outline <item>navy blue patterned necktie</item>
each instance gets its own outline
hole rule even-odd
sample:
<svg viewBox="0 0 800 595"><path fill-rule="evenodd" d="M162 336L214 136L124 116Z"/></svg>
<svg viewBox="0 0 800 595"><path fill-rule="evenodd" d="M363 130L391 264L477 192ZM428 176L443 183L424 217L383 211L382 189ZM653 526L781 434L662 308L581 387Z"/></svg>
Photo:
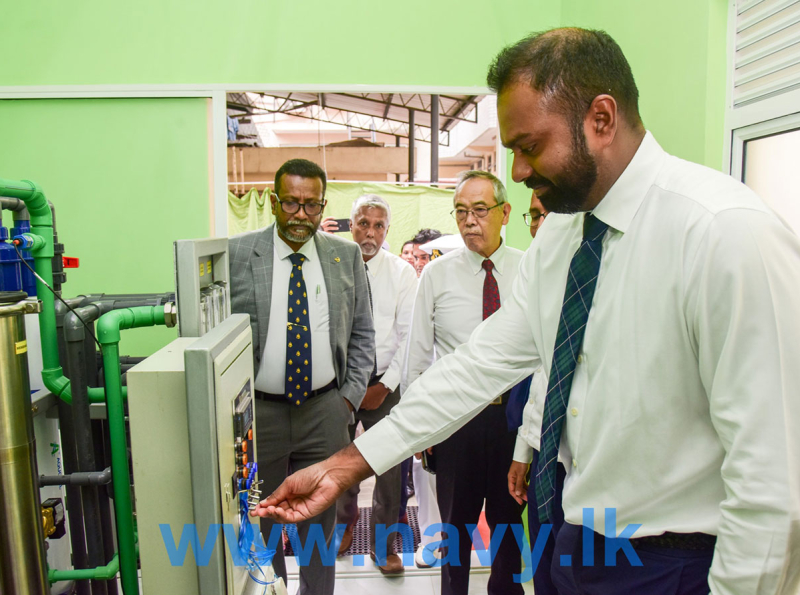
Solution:
<svg viewBox="0 0 800 595"><path fill-rule="evenodd" d="M534 481L539 521L544 523L553 518L552 503L555 490L556 469L560 442L575 368L582 344L599 272L602 252L602 240L608 226L588 212L584 220L583 239L570 264L564 299L559 323L543 413L540 450Z"/></svg>
<svg viewBox="0 0 800 595"><path fill-rule="evenodd" d="M289 256L293 266L290 275L288 293L287 334L285 387L284 394L291 404L298 406L304 402L311 393L312 381L311 334L307 292L302 270L305 257L297 252Z"/></svg>

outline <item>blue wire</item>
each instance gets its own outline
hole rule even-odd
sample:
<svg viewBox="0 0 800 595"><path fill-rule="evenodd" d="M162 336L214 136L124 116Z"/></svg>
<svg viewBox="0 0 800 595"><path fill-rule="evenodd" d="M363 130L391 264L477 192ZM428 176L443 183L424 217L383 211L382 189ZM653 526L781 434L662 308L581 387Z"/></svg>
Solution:
<svg viewBox="0 0 800 595"><path fill-rule="evenodd" d="M239 552L242 559L246 561L250 578L257 584L264 586L263 595L266 595L268 586L275 583L277 579L267 582L262 580L252 573L257 570L265 579L266 575L262 567L270 564L276 552L262 545L257 544L253 536L253 527L249 520L248 493L239 493L240 530L238 544ZM258 467L257 463L248 463L249 472L245 488L249 490L253 484Z"/></svg>

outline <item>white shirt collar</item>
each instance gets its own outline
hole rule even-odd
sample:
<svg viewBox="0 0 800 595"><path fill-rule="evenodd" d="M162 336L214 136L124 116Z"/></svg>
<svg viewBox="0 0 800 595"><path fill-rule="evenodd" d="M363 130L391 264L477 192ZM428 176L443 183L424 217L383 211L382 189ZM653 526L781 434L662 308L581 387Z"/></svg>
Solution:
<svg viewBox="0 0 800 595"><path fill-rule="evenodd" d="M289 246L278 233L277 223L274 228L274 243L276 254L279 260L287 259L290 255L294 253ZM297 253L301 254L310 260L315 259L317 255L314 235L313 237L303 244Z"/></svg>
<svg viewBox="0 0 800 595"><path fill-rule="evenodd" d="M501 237L501 244L489 258L492 262L496 272L501 275L503 274L503 266L505 259L506 248L505 243ZM470 250L465 246L464 248L466 256L472 270L473 274L478 274L482 269L482 264L485 259L485 257L476 252Z"/></svg>
<svg viewBox="0 0 800 595"><path fill-rule="evenodd" d="M365 263L369 271L373 277L377 277L382 267L385 260L384 248L379 248L377 253L368 261Z"/></svg>
<svg viewBox="0 0 800 595"><path fill-rule="evenodd" d="M645 136L631 161L623 172L592 212L601 221L620 232L625 233L659 172L667 155L650 132L646 132Z"/></svg>

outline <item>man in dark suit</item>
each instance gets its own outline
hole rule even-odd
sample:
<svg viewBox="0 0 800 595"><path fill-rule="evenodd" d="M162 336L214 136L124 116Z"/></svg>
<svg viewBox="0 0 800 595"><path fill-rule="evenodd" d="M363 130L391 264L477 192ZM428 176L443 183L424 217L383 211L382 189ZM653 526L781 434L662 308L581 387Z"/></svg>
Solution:
<svg viewBox="0 0 800 595"><path fill-rule="evenodd" d="M253 335L256 408L256 459L263 492L269 494L292 472L321 461L349 443L348 427L365 394L375 356L375 342L369 290L359 245L328 234L317 234L325 205L326 175L318 165L306 160L294 159L283 164L276 174L274 192L270 196L275 223L263 229L235 236L229 242L232 311L250 314ZM300 569L300 591L304 595L333 593L335 570L332 564L325 565L316 547L309 562ZM335 509L331 509L297 526L301 541L305 545L311 524L320 524L329 548L334 531ZM286 568L280 541L273 563L276 574L286 579ZM262 520L263 538L268 541L273 522Z"/></svg>

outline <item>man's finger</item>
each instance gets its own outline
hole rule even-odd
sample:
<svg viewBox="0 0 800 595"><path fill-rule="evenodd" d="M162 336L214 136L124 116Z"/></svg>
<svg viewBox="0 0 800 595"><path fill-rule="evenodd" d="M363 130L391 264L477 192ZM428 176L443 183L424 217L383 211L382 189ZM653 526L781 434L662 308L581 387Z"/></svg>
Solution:
<svg viewBox="0 0 800 595"><path fill-rule="evenodd" d="M523 474L518 474L516 478L516 483L515 487L516 495L522 500L527 501L527 483Z"/></svg>
<svg viewBox="0 0 800 595"><path fill-rule="evenodd" d="M520 506L523 502L520 496L517 495L517 475L515 471L511 470L508 474L508 489L511 496Z"/></svg>
<svg viewBox="0 0 800 595"><path fill-rule="evenodd" d="M262 507L277 506L285 503L288 507L288 499L292 494L292 490L289 486L291 476L283 481L276 490L265 499L260 502L258 506Z"/></svg>

